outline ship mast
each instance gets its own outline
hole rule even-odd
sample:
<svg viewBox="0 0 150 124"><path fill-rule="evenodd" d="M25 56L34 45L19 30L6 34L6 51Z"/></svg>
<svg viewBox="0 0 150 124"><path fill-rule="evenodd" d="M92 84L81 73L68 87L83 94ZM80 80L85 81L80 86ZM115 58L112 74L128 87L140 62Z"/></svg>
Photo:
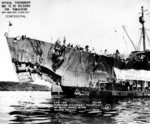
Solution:
<svg viewBox="0 0 150 124"><path fill-rule="evenodd" d="M147 50L146 49L145 40L145 31L144 22L145 24L144 17L144 10L142 5L141 9L142 13L141 11L141 16L139 17L139 21L142 25L142 32L143 36L142 34L143 38L143 51ZM146 10L145 9L145 11L146 11Z"/></svg>

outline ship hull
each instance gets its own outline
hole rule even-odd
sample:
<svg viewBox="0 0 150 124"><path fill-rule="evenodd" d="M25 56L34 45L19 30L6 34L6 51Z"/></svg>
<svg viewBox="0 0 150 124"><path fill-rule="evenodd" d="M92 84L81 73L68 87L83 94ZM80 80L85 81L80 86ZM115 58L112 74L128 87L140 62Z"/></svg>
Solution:
<svg viewBox="0 0 150 124"><path fill-rule="evenodd" d="M117 67L122 68L124 64L112 57L109 57L92 53L86 52L82 50L78 50L74 48L63 47L61 56L56 56L58 55L54 54L56 44L49 43L37 40L24 37L20 37L10 38L6 36L7 41L11 56L13 65L18 76L18 78L20 82L31 82L33 81L32 74L39 74L37 75L42 76L44 75L46 81L50 83L56 84L61 86L63 91L69 94L68 92L69 90L71 94L74 94L75 88L86 88L96 86L97 83L103 82L107 83L110 78L111 80L114 76L113 67L115 66L115 62L117 62Z"/></svg>

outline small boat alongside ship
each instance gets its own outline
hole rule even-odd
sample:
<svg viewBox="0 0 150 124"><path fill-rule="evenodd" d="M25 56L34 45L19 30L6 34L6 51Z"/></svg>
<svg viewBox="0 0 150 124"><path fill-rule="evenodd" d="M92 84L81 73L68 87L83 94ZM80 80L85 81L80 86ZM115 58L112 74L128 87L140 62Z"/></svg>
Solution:
<svg viewBox="0 0 150 124"><path fill-rule="evenodd" d="M147 82L147 87L150 87L150 79L147 75L146 79L144 74L148 75L150 68L150 51L138 51L132 52L129 57L125 60L119 56L117 50L115 56L110 56L100 55L86 51L77 47L68 47L65 43L65 38L62 46L59 40L54 44L30 38L24 35L20 37L9 37L8 34L5 34L14 67L20 82L31 82L40 81L37 79L43 80L49 83L51 88L51 84L55 84L61 86L62 89L65 95L70 96L74 96L76 89L83 91L88 90L90 98L91 97L105 98L110 97L137 97L150 96L150 92L146 89L143 88L143 82ZM135 73L135 72L139 74L142 73L143 75L140 79ZM142 27L143 35L144 36L144 27ZM144 21L142 21L142 26L144 26ZM145 42L145 37L142 42ZM142 68L142 72L140 71ZM143 17L143 10L142 15ZM132 84L135 83L135 85Z"/></svg>

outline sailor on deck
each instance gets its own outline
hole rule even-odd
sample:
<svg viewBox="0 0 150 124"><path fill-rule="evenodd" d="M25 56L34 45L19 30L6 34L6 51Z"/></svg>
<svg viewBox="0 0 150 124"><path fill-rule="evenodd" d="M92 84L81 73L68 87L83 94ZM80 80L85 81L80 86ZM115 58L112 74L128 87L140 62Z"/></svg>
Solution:
<svg viewBox="0 0 150 124"><path fill-rule="evenodd" d="M148 90L148 82L146 80L144 83L144 90Z"/></svg>
<svg viewBox="0 0 150 124"><path fill-rule="evenodd" d="M141 87L140 81L138 81L137 86L138 91L140 91Z"/></svg>

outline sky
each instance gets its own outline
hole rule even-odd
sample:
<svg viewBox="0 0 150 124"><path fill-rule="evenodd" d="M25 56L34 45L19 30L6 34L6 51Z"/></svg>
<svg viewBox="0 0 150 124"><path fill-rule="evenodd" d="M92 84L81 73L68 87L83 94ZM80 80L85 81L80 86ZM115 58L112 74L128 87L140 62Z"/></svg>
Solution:
<svg viewBox="0 0 150 124"><path fill-rule="evenodd" d="M0 75L0 80L17 80L16 76L14 75L14 71L11 62L11 60L8 48L4 34L6 32L8 32L8 24L9 20L13 25L9 28L9 36L14 37L18 36L25 35L31 38L54 43L59 37L62 42L65 36L67 43L71 43L75 45L79 45L83 47L89 45L91 49L94 48L98 54L100 50L105 51L103 50L107 49L109 53L114 53L117 49L121 52L119 53L128 54L134 49L130 41L122 27L124 24L128 33L131 38L136 45L139 40L141 24L139 22L139 18L141 10L141 6L144 6L144 10L149 9L150 7L150 0L27 0L31 2L29 10L29 14L26 14L26 18L6 18L4 14L0 13L0 55L2 59L0 62L1 70ZM150 14L150 10L145 12L145 22L146 20L145 27L150 30ZM150 37L150 31L147 30L147 33ZM14 2L18 0L6 0ZM10 75L8 79L8 69L10 73ZM150 49L148 45L147 43L147 49ZM1 7L0 11L2 11ZM142 51L142 45L141 48ZM1 1L0 6L2 1Z"/></svg>

